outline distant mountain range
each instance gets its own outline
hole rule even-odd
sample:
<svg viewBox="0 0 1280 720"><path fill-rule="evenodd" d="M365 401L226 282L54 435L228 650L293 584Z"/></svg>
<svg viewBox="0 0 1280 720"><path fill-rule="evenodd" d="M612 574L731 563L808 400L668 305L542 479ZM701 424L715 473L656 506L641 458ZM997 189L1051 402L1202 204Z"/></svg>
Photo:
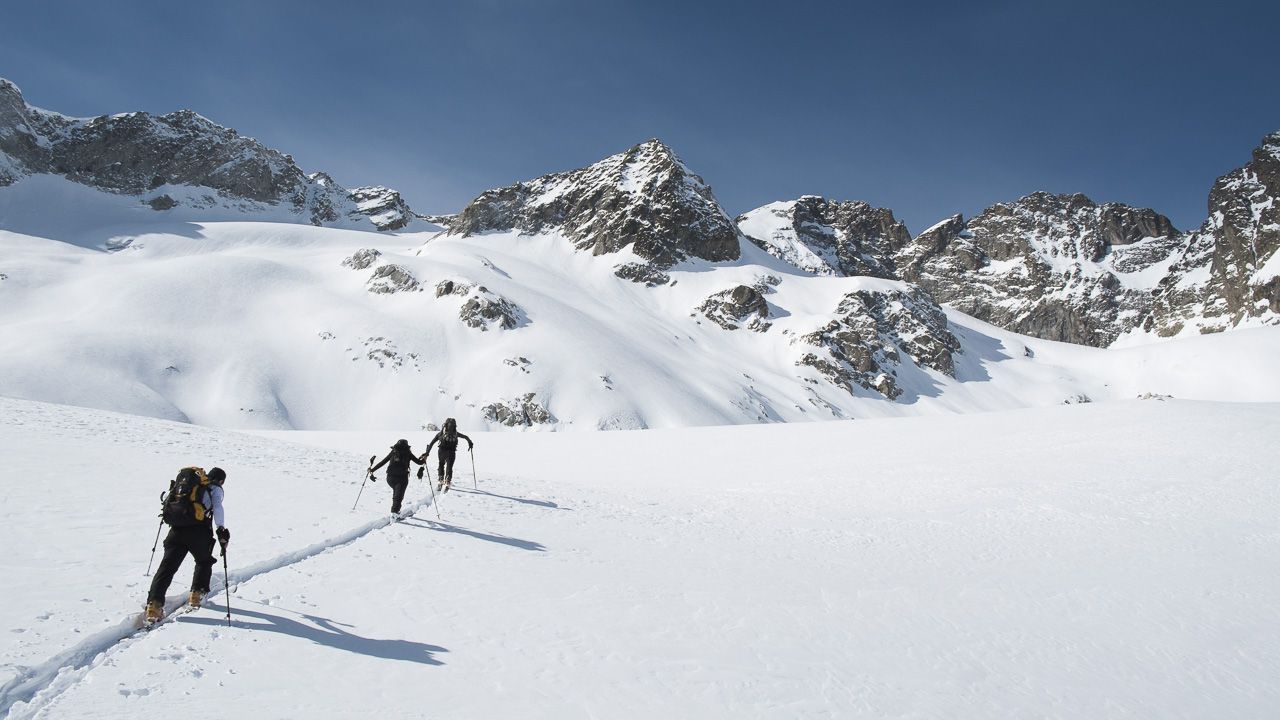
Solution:
<svg viewBox="0 0 1280 720"><path fill-rule="evenodd" d="M619 275L644 282L662 279L662 271L690 257L715 262L736 260L742 237L778 258L814 275L898 279L917 285L935 299L1000 327L1035 337L1102 347L1137 329L1163 336L1280 323L1280 131L1265 137L1248 164L1217 180L1209 196L1209 217L1199 229L1182 232L1154 210L1093 201L1084 196L1035 193L1009 203L998 203L966 221L958 214L913 237L889 209L810 196L771 204L731 219L702 180L656 139L584 169L546 176L484 193L455 216L428 217L415 214L395 191L380 186L346 190L324 173L305 174L288 156L186 110L157 117L140 112L78 120L28 106L16 86L0 78L0 187L33 174L52 174L108 192L129 195L160 213L184 204L194 208L218 206L243 210L248 218L264 207L286 208L298 221L320 226L371 227L384 232L422 228L421 221L445 224L449 235L465 236L502 229L532 234L552 229L564 231L578 249L604 255L630 246L643 262L617 268ZM650 186L634 187L642 176Z"/></svg>
<svg viewBox="0 0 1280 720"><path fill-rule="evenodd" d="M403 301L388 300L362 323L372 326L401 311L400 338L369 333L358 340L381 370L458 374L467 357L502 352L506 381L477 385L470 400L444 386L428 400L436 410L502 426L583 422L599 428L794 420L816 407L833 418L855 415L848 398L910 402L986 374L974 364L1009 354L974 348L948 319L948 307L1018 335L1099 348L1139 344L1148 339L1280 324L1280 131L1266 137L1247 165L1219 179L1209 196L1209 219L1197 230L1180 231L1156 211L1043 192L991 206L973 219L955 215L913 237L889 209L807 195L730 218L706 184L665 144L653 139L589 166L487 191L452 216L416 214L394 190L376 186L347 190L323 173L303 173L290 157L186 110L159 116L137 113L78 119L31 107L13 84L0 79L0 229L112 251L143 248L147 232L183 237L250 238L262 248L278 242L269 230L191 233L183 223L266 222L365 232L353 235L289 235L347 248L341 265L364 276L362 291L394 299L427 290L437 304L410 311ZM196 404L176 362L137 376L128 364L108 369L146 387L143 413L234 427L239 422L199 404L232 402L207 391ZM297 396L277 375L254 379L270 396L271 427L332 427L342 413L331 407L304 419ZM315 304L341 295L341 307L368 304L310 257L299 255L288 285ZM43 373L25 360L8 369L13 387L0 383L0 394L58 401L78 379ZM71 242L69 231L37 229L62 213L103 229ZM432 324L443 303L451 305L466 334ZM627 372L650 379L644 391L622 392ZM34 284L9 281L0 262L0 288L36 292ZM630 370L606 371L620 352L636 355ZM136 397L97 403L130 412ZM313 335L334 340L338 332L325 324ZM249 285L239 299L248 304L262 285ZM139 358L153 351L140 346L118 351ZM652 389L657 377L670 385L669 397ZM562 377L570 365L586 374L571 381ZM327 384L363 382L335 373ZM1084 398L1064 386L1048 394ZM178 334L200 320L182 319ZM381 380L365 387L391 392Z"/></svg>

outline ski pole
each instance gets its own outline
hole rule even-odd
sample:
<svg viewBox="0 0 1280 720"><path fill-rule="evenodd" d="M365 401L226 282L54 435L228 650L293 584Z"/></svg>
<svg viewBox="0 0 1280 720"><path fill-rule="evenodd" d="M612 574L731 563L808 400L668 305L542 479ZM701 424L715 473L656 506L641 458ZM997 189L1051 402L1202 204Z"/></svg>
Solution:
<svg viewBox="0 0 1280 720"><path fill-rule="evenodd" d="M439 508L434 489L434 484L430 474L429 469L424 462L423 468L426 472L428 481L428 485L432 495L432 505L436 512L438 520L440 520Z"/></svg>
<svg viewBox="0 0 1280 720"><path fill-rule="evenodd" d="M369 469L366 471L365 478L358 493L357 498L353 506L352 510L355 510L367 480L372 476L372 467L376 459L376 454L375 456L371 456Z"/></svg>
<svg viewBox="0 0 1280 720"><path fill-rule="evenodd" d="M475 470L474 451L473 446L469 446L469 454L470 452L473 468L473 487L478 490L478 482Z"/></svg>
<svg viewBox="0 0 1280 720"><path fill-rule="evenodd" d="M157 533L151 554L151 558L146 572L144 576L145 577L149 576L151 567L154 561L155 552L158 545L159 536L164 524L163 515L161 513L161 518Z"/></svg>
<svg viewBox="0 0 1280 720"><path fill-rule="evenodd" d="M228 627L232 626L229 595L229 577L227 567L226 545L222 543L221 554L224 570L224 589L226 593L226 602Z"/></svg>

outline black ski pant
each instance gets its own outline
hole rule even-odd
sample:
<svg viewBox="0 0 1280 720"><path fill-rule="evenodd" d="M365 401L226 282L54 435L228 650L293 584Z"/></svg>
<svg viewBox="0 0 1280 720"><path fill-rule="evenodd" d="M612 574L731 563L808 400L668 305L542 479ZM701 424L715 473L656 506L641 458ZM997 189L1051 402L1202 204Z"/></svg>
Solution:
<svg viewBox="0 0 1280 720"><path fill-rule="evenodd" d="M189 553L195 561L195 567L191 590L207 593L209 589L213 565L217 562L212 553L215 543L210 525L202 524L171 528L163 543L164 553L155 575L149 591L148 600L163 604L165 596L175 574Z"/></svg>
<svg viewBox="0 0 1280 720"><path fill-rule="evenodd" d="M409 480L407 475L403 477L398 477L387 475L387 481L393 492L392 501L391 512L396 513L400 512L402 502L406 492Z"/></svg>
<svg viewBox="0 0 1280 720"><path fill-rule="evenodd" d="M456 448L449 448L442 446L438 453L438 478L441 483L451 483L452 473L456 455Z"/></svg>

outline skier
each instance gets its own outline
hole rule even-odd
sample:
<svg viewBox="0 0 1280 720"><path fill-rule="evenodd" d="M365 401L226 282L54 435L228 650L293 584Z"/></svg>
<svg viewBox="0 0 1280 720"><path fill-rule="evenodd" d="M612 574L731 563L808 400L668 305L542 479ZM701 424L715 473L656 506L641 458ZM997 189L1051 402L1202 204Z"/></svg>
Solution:
<svg viewBox="0 0 1280 720"><path fill-rule="evenodd" d="M173 578L188 553L196 561L189 601L190 607L198 609L209 591L213 565L217 562L213 554L215 534L224 552L230 538L230 532L225 526L223 503L226 472L215 466L206 475L197 468L189 468L182 471L194 470L202 480L197 484L193 482L195 501L201 506L191 525L171 517L167 506L165 517L171 528L164 541L164 553L149 590L145 619L149 624L162 620L165 595Z"/></svg>
<svg viewBox="0 0 1280 720"><path fill-rule="evenodd" d="M440 442L440 449L438 456L437 490L443 489L446 493L451 484L452 472L459 438L465 439L468 443L468 451L472 451L473 443L469 437L458 432L455 419L449 418L445 420L443 428L432 439L422 457L424 463L436 441Z"/></svg>
<svg viewBox="0 0 1280 720"><path fill-rule="evenodd" d="M399 520L401 507L409 480L409 465L411 461L420 465L424 462L413 454L406 439L399 439L386 457L370 469L371 474L383 466L387 464L386 480L393 492L391 511Z"/></svg>

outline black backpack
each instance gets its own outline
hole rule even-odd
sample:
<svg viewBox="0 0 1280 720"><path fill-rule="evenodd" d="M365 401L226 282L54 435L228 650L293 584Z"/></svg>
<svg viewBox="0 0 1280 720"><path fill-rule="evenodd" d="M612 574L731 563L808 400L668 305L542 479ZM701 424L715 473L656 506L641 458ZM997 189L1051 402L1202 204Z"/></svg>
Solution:
<svg viewBox="0 0 1280 720"><path fill-rule="evenodd" d="M446 444L455 448L458 440L456 421L452 418L448 418L444 423L441 435L442 444Z"/></svg>
<svg viewBox="0 0 1280 720"><path fill-rule="evenodd" d="M203 470L197 467L182 468L171 483L169 491L162 498L162 515L163 521L173 527L183 527L197 525L205 521L210 509L205 507L203 503L205 492L209 485L209 481Z"/></svg>

